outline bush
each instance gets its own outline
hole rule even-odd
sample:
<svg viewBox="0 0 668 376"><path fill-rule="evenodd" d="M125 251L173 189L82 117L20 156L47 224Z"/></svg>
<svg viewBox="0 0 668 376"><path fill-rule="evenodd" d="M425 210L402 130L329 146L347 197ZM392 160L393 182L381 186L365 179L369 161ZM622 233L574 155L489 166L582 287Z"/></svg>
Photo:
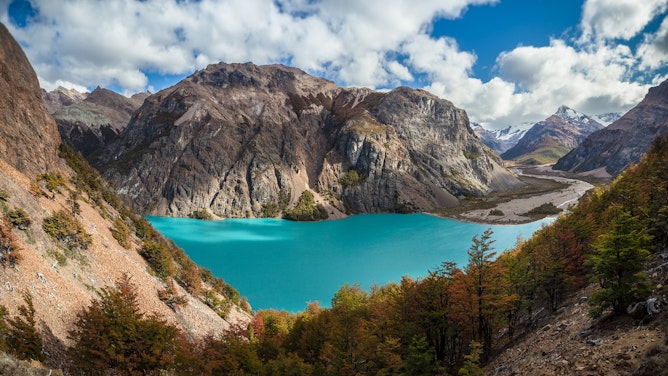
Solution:
<svg viewBox="0 0 668 376"><path fill-rule="evenodd" d="M46 189L51 192L60 193L60 188L65 187L65 180L60 173L55 174L51 173L46 173L38 176L38 180L44 181L46 185Z"/></svg>
<svg viewBox="0 0 668 376"><path fill-rule="evenodd" d="M7 338L6 340L11 352L21 359L32 359L40 361L45 361L45 356L42 350L42 339L37 330L34 316L35 312L31 294L26 290L23 295L26 304L18 307L19 315L11 318L7 318L8 330Z"/></svg>
<svg viewBox="0 0 668 376"><path fill-rule="evenodd" d="M15 235L11 232L11 226L6 218L0 218L0 264L4 267L8 266L13 267L20 261L20 258L18 242Z"/></svg>
<svg viewBox="0 0 668 376"><path fill-rule="evenodd" d="M504 212L502 210L498 209L494 209L490 211L489 215L492 216L503 216L504 214Z"/></svg>
<svg viewBox="0 0 668 376"><path fill-rule="evenodd" d="M287 219L297 221L314 221L327 219L329 216L325 208L320 204L316 204L313 193L307 190L302 193L295 208L286 212L285 217Z"/></svg>
<svg viewBox="0 0 668 376"><path fill-rule="evenodd" d="M191 213L189 216L191 218L203 220L214 220L213 216L206 208L202 208Z"/></svg>
<svg viewBox="0 0 668 376"><path fill-rule="evenodd" d="M552 203L550 202L551 203L546 203L532 209L528 212L523 215L531 216L548 215L553 215L558 214L562 212L562 209L558 208Z"/></svg>
<svg viewBox="0 0 668 376"><path fill-rule="evenodd" d="M11 211L6 214L10 222L13 226L18 228L21 230L25 230L29 227L32 222L27 212L20 208Z"/></svg>
<svg viewBox="0 0 668 376"><path fill-rule="evenodd" d="M174 275L175 269L169 249L165 244L160 243L149 240L145 241L140 251L140 253L146 260L157 277L163 280L166 280Z"/></svg>
<svg viewBox="0 0 668 376"><path fill-rule="evenodd" d="M350 187L355 187L361 184L365 179L367 177L360 173L355 169L351 169L344 174L339 180L340 184L345 188Z"/></svg>
<svg viewBox="0 0 668 376"><path fill-rule="evenodd" d="M8 192L2 189L0 189L0 201L7 201L9 199L9 195Z"/></svg>
<svg viewBox="0 0 668 376"><path fill-rule="evenodd" d="M80 249L87 249L92 243L92 236L88 233L85 230L79 221L67 212L62 210L45 219L42 226L44 231L53 238L65 244L66 247L71 250Z"/></svg>
<svg viewBox="0 0 668 376"><path fill-rule="evenodd" d="M112 235L118 242L122 247L127 249L130 247L129 236L129 231L127 227L124 223L121 218L117 218L114 222L113 228L111 229Z"/></svg>

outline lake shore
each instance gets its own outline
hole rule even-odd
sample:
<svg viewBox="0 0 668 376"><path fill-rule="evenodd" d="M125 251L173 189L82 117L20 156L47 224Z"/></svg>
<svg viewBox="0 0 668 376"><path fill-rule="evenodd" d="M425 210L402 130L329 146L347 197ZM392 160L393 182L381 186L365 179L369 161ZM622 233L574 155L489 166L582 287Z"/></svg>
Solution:
<svg viewBox="0 0 668 376"><path fill-rule="evenodd" d="M591 181L592 176L579 176L565 173L551 170L551 166L537 166L535 167L514 167L513 169L521 180L525 183L524 187L515 190L500 192L493 192L484 198L474 198L462 200L458 207L440 210L430 214L455 219L461 221L489 224L515 224L531 222L549 216L545 214L532 215L528 213L533 209L545 204L552 204L557 208L565 211L581 197L585 192L594 187L594 185L578 178L586 178ZM605 183L610 176L593 176L595 183Z"/></svg>

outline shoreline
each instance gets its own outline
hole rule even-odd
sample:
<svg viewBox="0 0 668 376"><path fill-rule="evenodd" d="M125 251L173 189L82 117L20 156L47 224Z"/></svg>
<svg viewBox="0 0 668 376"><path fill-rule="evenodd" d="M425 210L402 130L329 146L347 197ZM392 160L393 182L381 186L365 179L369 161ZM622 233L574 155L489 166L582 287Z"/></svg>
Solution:
<svg viewBox="0 0 668 376"><path fill-rule="evenodd" d="M539 166L541 167L512 168L518 177L528 184L525 190L535 189L535 192L527 192L525 196L521 192L504 192L481 200L483 204L478 203L481 208L464 208L453 213L436 213L437 215L459 220L484 224L519 224L531 222L548 217L557 217L563 213L567 212L570 205L575 203L589 190L596 187L592 184L572 177L566 177L548 170L549 166ZM545 204L551 204L563 211L557 214L535 215L528 215L529 211ZM493 215L493 211L500 215Z"/></svg>

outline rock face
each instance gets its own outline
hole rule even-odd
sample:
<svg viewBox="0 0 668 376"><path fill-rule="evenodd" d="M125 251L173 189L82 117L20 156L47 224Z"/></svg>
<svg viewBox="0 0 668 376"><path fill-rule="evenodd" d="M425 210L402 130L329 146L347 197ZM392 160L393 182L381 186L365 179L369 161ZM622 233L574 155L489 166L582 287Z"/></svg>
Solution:
<svg viewBox="0 0 668 376"><path fill-rule="evenodd" d="M131 98L126 97L109 90L98 87L81 101L64 106L52 114L58 125L58 131L65 142L83 155L87 156L107 144L121 132L127 125L134 111L139 108L148 95L144 93L137 94Z"/></svg>
<svg viewBox="0 0 668 376"><path fill-rule="evenodd" d="M331 212L371 212L428 210L456 205L460 196L480 196L490 191L518 187L521 183L499 163L498 157L476 137L470 127L466 113L448 102L423 91L400 88L385 94L364 89L343 89L329 81L313 77L297 69L277 65L229 64L220 63L197 72L178 84L149 97L134 115L127 128L118 139L91 159L118 190L142 212L158 215L185 215L204 207L223 217L258 216L269 206L296 199L304 190L312 190Z"/></svg>
<svg viewBox="0 0 668 376"><path fill-rule="evenodd" d="M613 177L619 174L631 163L637 163L656 137L665 135L668 131L668 81L664 81L657 87L651 88L646 96L639 104L606 128L592 134L579 146L559 160L553 168L559 170L578 172L590 171L602 168Z"/></svg>
<svg viewBox="0 0 668 376"><path fill-rule="evenodd" d="M553 163L576 147L590 134L603 128L600 123L586 115L580 113L565 106L561 106L555 114L531 127L516 145L501 155L504 160L515 160L524 164L540 164Z"/></svg>
<svg viewBox="0 0 668 376"><path fill-rule="evenodd" d="M37 77L20 46L14 39L4 25L0 24L0 157L15 168L29 175L43 173L48 170L59 171L60 161L57 155L57 149L61 141L56 125L47 111L40 95L40 90Z"/></svg>

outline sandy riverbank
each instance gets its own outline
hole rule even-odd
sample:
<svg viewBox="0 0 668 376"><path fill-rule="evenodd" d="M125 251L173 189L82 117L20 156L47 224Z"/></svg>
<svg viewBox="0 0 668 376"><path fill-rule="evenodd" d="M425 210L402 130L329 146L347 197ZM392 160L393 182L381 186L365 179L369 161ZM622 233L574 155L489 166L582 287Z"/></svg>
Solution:
<svg viewBox="0 0 668 376"><path fill-rule="evenodd" d="M460 220L493 224L509 224L524 223L540 219L535 216L525 215L532 209L544 204L551 203L558 208L566 211L570 205L575 203L585 192L594 187L592 184L581 180L559 176L550 172L549 168L534 168L524 170L518 168L514 170L522 180L528 185L524 188L513 192L501 192L485 198L462 203L461 207L455 210L440 212L435 214Z"/></svg>

